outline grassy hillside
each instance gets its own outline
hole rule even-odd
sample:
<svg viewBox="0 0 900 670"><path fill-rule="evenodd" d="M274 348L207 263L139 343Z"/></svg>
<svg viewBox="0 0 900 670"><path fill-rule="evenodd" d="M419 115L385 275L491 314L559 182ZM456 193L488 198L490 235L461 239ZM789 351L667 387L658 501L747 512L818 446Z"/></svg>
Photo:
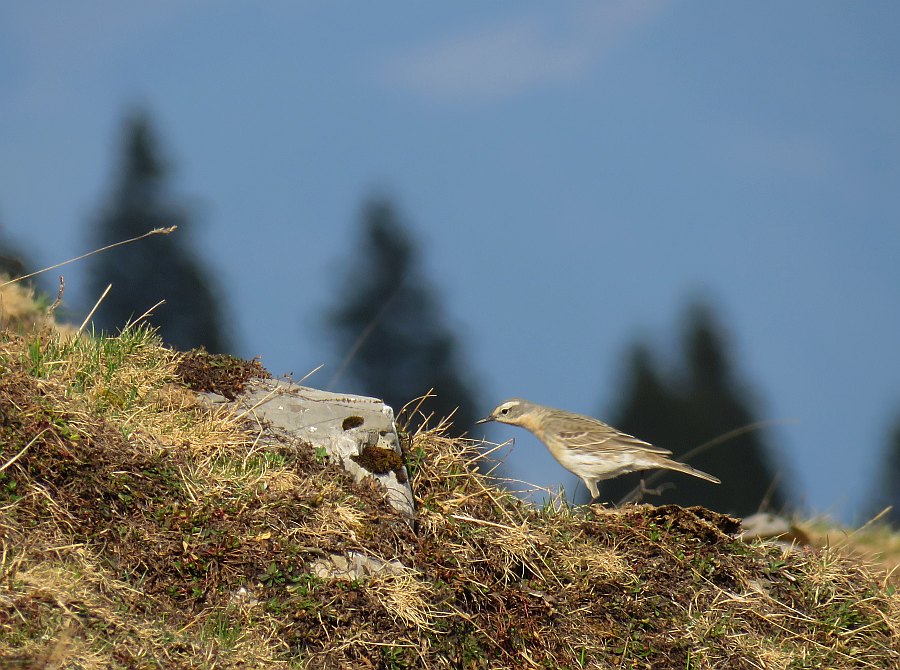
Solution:
<svg viewBox="0 0 900 670"><path fill-rule="evenodd" d="M199 402L191 389L225 382L233 392L247 376L265 374L255 364L168 350L145 328L135 327L114 338L67 338L50 332L0 336L0 668L857 668L900 667L900 597L884 573L835 548L788 551L771 544L746 544L735 539L738 521L700 508L629 506L619 510L554 504L540 510L523 503L476 469L475 444L444 438L438 429L413 436L406 455L418 511L415 525L396 513L373 482L357 483L311 444ZM316 577L315 560L352 551L385 561L386 569L364 580Z"/></svg>

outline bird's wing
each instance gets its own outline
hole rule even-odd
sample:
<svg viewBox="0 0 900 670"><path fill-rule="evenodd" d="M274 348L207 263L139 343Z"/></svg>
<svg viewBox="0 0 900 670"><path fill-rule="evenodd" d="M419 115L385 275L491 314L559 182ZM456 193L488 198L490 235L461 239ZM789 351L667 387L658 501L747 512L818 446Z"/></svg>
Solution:
<svg viewBox="0 0 900 670"><path fill-rule="evenodd" d="M670 455L672 451L658 447L620 431L596 419L575 415L571 415L564 418L552 418L546 432L554 431L571 448L577 450L592 450L597 448L608 447L631 448L663 455Z"/></svg>

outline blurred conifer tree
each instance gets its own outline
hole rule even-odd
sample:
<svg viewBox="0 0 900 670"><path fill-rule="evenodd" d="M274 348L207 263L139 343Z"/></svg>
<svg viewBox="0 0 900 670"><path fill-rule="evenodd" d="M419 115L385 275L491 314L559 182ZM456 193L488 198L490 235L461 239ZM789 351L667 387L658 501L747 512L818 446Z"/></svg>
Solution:
<svg viewBox="0 0 900 670"><path fill-rule="evenodd" d="M898 416L893 426L888 442L881 471L881 481L876 493L872 498L872 515L877 514L890 505L892 509L887 513L886 518L895 528L900 528L900 416Z"/></svg>
<svg viewBox="0 0 900 670"><path fill-rule="evenodd" d="M1 223L0 225L0 275L10 279L22 276L33 271L32 263L28 257L18 247L9 237Z"/></svg>
<svg viewBox="0 0 900 670"><path fill-rule="evenodd" d="M169 235L158 235L96 255L89 260L90 296L98 298L109 283L113 287L94 316L94 324L101 330L116 332L162 299L166 303L155 309L150 319L166 343L181 351L201 346L214 353L225 353L229 347L214 282L198 257L188 246L192 224L186 207L173 200L169 190L169 166L163 161L149 118L144 114L136 114L127 119L124 130L121 162L110 198L99 219L91 224L92 243L99 247L141 235L155 228L178 226L178 230Z"/></svg>
<svg viewBox="0 0 900 670"><path fill-rule="evenodd" d="M454 412L452 435L471 431L478 416L470 378L461 359L458 343L445 322L436 293L423 276L415 243L401 223L393 205L383 198L365 204L356 257L348 264L343 288L336 305L327 316L326 329L333 347L343 359L332 382L352 391L381 398L397 412L410 401L433 389L435 396L422 404L422 412L434 414L430 425ZM412 426L419 425L414 417Z"/></svg>
<svg viewBox="0 0 900 670"><path fill-rule="evenodd" d="M620 405L609 414L609 423L620 430L672 451L675 458L713 439L756 422L746 385L736 378L728 357L728 347L721 328L710 307L696 303L688 311L682 346L683 364L674 373L665 374L644 344L634 344ZM671 483L659 497L643 498L654 504L675 503L685 505L701 504L715 510L742 515L753 514L764 504L769 509L780 509L785 503L784 481L773 468L763 431L751 429L689 459L690 464L722 479L720 486L666 471L649 471L601 483L601 492L606 500L618 501L644 479L648 480L654 472L662 474L648 488L656 486L656 481Z"/></svg>

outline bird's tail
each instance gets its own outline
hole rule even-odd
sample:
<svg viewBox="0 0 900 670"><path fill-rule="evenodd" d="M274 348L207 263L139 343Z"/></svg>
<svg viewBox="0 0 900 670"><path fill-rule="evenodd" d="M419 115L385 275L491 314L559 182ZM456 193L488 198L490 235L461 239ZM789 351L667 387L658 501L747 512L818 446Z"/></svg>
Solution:
<svg viewBox="0 0 900 670"><path fill-rule="evenodd" d="M719 478L680 462L667 459L662 459L661 467L691 475L713 483L718 484L722 482Z"/></svg>

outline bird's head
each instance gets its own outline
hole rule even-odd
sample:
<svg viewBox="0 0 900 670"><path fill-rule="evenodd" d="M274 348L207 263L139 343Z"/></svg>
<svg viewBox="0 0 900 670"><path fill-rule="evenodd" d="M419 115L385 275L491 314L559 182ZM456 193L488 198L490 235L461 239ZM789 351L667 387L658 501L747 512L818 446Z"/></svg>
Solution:
<svg viewBox="0 0 900 670"><path fill-rule="evenodd" d="M534 412L536 406L532 403L526 400L520 399L511 399L501 403L487 416L475 422L479 424L494 421L520 426L526 423L527 419L523 420L523 418Z"/></svg>

